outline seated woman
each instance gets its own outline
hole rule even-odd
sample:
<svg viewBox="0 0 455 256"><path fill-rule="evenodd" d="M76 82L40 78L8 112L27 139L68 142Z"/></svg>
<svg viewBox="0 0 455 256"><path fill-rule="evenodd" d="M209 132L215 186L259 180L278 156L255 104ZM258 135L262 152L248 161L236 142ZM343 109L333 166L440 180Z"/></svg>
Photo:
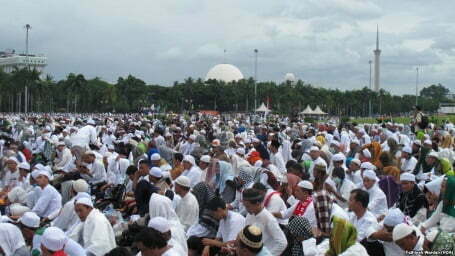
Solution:
<svg viewBox="0 0 455 256"><path fill-rule="evenodd" d="M355 227L350 223L347 220L336 217L332 217L332 223L333 227L330 234L330 241L329 243L330 247L326 254L328 256L369 256L366 250L360 243L356 241L357 237L357 231Z"/></svg>

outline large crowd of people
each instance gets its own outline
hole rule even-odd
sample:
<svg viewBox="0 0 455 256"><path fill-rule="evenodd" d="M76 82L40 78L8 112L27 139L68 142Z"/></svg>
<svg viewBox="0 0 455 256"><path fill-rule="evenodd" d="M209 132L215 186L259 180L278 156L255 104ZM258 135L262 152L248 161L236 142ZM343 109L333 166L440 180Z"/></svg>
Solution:
<svg viewBox="0 0 455 256"><path fill-rule="evenodd" d="M428 118L417 109L412 122L404 124L391 122L376 124L340 123L333 121L309 123L284 117L258 121L247 115L218 116L169 114L160 118L141 114L118 115L110 114L0 114L0 256L76 256L235 255L239 256L266 255L314 256L318 255L393 256L423 253L453 255L455 251L455 197L454 150L455 126L449 122L437 125L428 122Z"/></svg>

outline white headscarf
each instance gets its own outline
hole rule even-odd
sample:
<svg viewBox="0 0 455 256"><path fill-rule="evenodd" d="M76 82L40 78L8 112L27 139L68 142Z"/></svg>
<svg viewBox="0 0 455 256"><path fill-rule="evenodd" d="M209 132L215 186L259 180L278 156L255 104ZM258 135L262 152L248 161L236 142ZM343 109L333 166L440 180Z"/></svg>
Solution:
<svg viewBox="0 0 455 256"><path fill-rule="evenodd" d="M153 193L150 199L149 207L150 217L151 218L157 217L161 217L165 218L170 221L179 221L178 217L174 210L172 206L172 201L168 198L157 193Z"/></svg>
<svg viewBox="0 0 455 256"><path fill-rule="evenodd" d="M12 224L8 223L0 223L0 246L4 252L6 256L12 256L15 251L24 246L25 246L25 242L21 232L19 228Z"/></svg>

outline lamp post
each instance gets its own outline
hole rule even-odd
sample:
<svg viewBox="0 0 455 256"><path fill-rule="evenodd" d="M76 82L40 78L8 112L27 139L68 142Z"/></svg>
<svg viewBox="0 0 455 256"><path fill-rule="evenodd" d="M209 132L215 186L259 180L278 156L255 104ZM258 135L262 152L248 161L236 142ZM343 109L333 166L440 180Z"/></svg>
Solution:
<svg viewBox="0 0 455 256"><path fill-rule="evenodd" d="M32 27L28 24L25 25L26 33L26 62L27 70L30 71L30 67L29 50L29 31L31 28ZM24 112L27 113L28 111L28 89L27 80L26 80L24 96Z"/></svg>
<svg viewBox="0 0 455 256"><path fill-rule="evenodd" d="M418 82L419 78L419 67L416 67L416 95L415 93L416 97L416 107L418 104L418 84L419 80Z"/></svg>
<svg viewBox="0 0 455 256"><path fill-rule="evenodd" d="M258 49L254 49L255 56L254 69L254 105L255 111L256 113L257 105L257 69L258 53Z"/></svg>

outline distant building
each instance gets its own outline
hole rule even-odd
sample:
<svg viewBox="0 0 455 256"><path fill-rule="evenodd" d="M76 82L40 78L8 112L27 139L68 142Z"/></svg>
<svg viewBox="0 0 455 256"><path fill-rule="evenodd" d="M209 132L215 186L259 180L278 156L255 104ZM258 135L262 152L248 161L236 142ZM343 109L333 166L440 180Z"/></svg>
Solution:
<svg viewBox="0 0 455 256"><path fill-rule="evenodd" d="M220 81L222 81L227 83L244 79L244 77L242 73L236 66L229 64L219 64L210 69L206 76L205 81L213 79Z"/></svg>
<svg viewBox="0 0 455 256"><path fill-rule="evenodd" d="M29 54L28 56L25 54L16 54L14 50L0 51L0 68L5 72L10 73L16 69L22 69L28 66L32 69L42 72L47 65L47 58L43 55L39 55Z"/></svg>

